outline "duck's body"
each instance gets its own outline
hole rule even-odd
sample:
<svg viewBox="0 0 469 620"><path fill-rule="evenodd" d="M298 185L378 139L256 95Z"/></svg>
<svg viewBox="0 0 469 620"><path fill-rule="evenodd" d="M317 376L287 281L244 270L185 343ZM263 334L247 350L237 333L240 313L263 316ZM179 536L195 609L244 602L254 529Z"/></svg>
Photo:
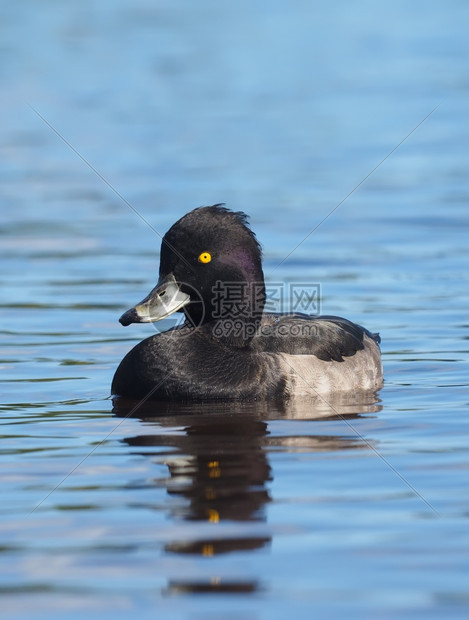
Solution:
<svg viewBox="0 0 469 620"><path fill-rule="evenodd" d="M186 324L143 340L127 354L116 371L112 386L113 394L133 398L149 397L179 400L246 399L274 399L308 395L314 396L337 392L378 389L382 384L382 369L379 346L379 336L345 319L326 316L320 317L298 314L264 314L265 292L259 245L247 225L244 214L233 213L217 205L194 210L177 222L165 236L162 246L159 284L142 303L124 314L120 321L125 324L158 320L179 309L183 309L187 319ZM220 302L220 290L224 291L227 299L232 291L243 291L236 305Z"/></svg>

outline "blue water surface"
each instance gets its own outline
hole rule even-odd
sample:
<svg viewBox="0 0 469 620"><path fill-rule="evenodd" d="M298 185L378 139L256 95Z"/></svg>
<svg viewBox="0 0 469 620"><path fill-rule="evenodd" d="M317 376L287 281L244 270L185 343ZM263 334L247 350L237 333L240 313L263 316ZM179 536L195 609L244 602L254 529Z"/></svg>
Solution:
<svg viewBox="0 0 469 620"><path fill-rule="evenodd" d="M0 391L1 405L0 606L4 618L150 618L252 620L295 618L466 618L469 610L468 390L469 288L469 37L469 5L462 1L330 2L135 0L66 2L0 3L0 217ZM122 312L145 296L157 279L160 238L173 222L193 207L221 202L247 213L263 247L266 280L275 286L318 285L322 313L343 315L381 333L386 384L377 396L284 407L264 403L166 406L147 403L129 416L130 408L110 400L110 382L118 362L135 343L155 332L159 325L134 325L124 330L116 321ZM293 301L285 294L285 311Z"/></svg>

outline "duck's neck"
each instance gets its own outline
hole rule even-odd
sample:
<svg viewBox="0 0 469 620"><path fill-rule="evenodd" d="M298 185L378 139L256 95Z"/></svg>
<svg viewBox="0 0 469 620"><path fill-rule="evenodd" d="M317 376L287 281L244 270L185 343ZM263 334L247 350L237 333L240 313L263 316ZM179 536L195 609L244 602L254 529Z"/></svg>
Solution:
<svg viewBox="0 0 469 620"><path fill-rule="evenodd" d="M219 301L212 310L211 324L213 337L226 345L242 348L247 347L255 335L261 323L263 310L265 302L265 287L263 282L237 282L225 283L219 282L215 297L219 294Z"/></svg>

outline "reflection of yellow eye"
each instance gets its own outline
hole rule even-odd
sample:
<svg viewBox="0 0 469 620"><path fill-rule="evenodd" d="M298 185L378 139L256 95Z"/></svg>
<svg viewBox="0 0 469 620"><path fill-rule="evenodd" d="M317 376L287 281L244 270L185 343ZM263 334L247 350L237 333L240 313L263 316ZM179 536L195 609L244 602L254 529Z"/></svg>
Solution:
<svg viewBox="0 0 469 620"><path fill-rule="evenodd" d="M209 263L212 259L211 254L207 252L202 252L199 256L198 258L199 262L205 263Z"/></svg>

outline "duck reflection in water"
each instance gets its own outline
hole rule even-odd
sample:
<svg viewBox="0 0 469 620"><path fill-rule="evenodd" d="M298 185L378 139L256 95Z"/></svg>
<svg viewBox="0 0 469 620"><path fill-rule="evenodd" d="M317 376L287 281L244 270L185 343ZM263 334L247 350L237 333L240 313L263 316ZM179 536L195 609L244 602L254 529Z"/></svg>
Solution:
<svg viewBox="0 0 469 620"><path fill-rule="evenodd" d="M297 450L303 452L329 451L367 447L363 441L347 435L270 436L269 419L285 418L286 412L281 407L262 403L247 404L237 403L184 404L149 401L141 404L121 399L114 399L114 413L120 417L137 417L144 421L146 433L124 439L129 446L146 448L139 453L165 464L169 471L169 478L159 478L154 481L156 487L164 487L169 495L184 501L169 502L166 507L172 519L230 525L229 529L214 527L213 534L207 535L207 527L194 528L193 537L168 541L164 546L165 553L209 557L234 552L249 552L268 547L272 541L272 533L267 524L267 504L272 501L268 484L274 479L268 455L271 450ZM257 577L237 579L210 574L197 579L169 578L168 592L253 592L265 586ZM376 398L371 398L366 406L362 405L360 411L377 411ZM360 417L345 408L342 415L349 418ZM155 432L148 433L149 424L154 424ZM323 410L321 418L327 419Z"/></svg>

